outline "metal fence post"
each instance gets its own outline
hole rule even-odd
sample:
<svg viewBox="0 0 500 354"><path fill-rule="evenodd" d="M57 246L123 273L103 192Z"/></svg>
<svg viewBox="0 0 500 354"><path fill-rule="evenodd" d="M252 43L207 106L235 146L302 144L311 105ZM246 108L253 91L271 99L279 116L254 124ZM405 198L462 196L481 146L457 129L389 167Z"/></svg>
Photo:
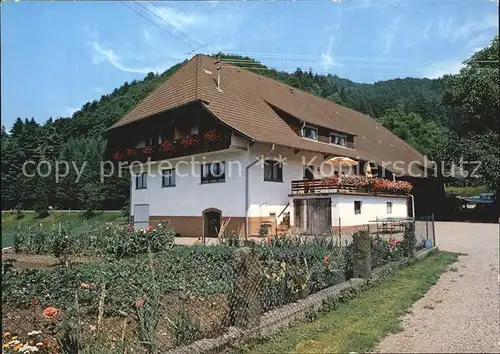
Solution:
<svg viewBox="0 0 500 354"><path fill-rule="evenodd" d="M432 222L432 227L433 243L433 247L436 247L436 241L435 224L435 218L434 213L431 214Z"/></svg>

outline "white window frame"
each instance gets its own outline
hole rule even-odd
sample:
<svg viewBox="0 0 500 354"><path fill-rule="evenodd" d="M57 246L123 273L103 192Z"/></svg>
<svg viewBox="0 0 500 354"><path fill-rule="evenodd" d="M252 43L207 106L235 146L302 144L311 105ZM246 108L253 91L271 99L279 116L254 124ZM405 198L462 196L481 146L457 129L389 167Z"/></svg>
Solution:
<svg viewBox="0 0 500 354"><path fill-rule="evenodd" d="M136 189L147 189L147 172L143 172L141 173L136 175L135 177L136 181L135 180L136 185Z"/></svg>
<svg viewBox="0 0 500 354"><path fill-rule="evenodd" d="M329 138L330 144L331 144L344 147L347 147L347 135L335 133L331 133L329 134ZM340 139L343 139L344 143L345 144L340 144ZM334 141L337 137L339 140L339 142Z"/></svg>
<svg viewBox="0 0 500 354"><path fill-rule="evenodd" d="M313 140L318 140L318 128L308 125L304 125L301 129L301 133L302 137ZM315 131L315 137L313 138L306 136L305 137L304 130L305 128Z"/></svg>
<svg viewBox="0 0 500 354"><path fill-rule="evenodd" d="M171 168L173 169L166 169L162 170L162 187L175 187L176 185L176 175L175 168Z"/></svg>

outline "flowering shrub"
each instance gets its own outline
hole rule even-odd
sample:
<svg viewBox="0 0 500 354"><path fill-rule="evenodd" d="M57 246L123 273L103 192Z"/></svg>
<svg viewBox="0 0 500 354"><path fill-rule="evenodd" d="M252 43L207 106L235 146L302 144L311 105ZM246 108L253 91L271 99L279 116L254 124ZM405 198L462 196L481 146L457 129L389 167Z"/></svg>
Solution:
<svg viewBox="0 0 500 354"><path fill-rule="evenodd" d="M187 136L181 140L181 145L184 147L188 147L197 145L199 141L199 138L197 134L192 134Z"/></svg>
<svg viewBox="0 0 500 354"><path fill-rule="evenodd" d="M214 129L210 129L204 134L204 138L208 141L211 142L215 142L220 140L220 134Z"/></svg>
<svg viewBox="0 0 500 354"><path fill-rule="evenodd" d="M390 262L398 260L404 258L404 247L402 242L392 237L388 239L379 237L372 240L372 246L371 253L372 267L374 268Z"/></svg>

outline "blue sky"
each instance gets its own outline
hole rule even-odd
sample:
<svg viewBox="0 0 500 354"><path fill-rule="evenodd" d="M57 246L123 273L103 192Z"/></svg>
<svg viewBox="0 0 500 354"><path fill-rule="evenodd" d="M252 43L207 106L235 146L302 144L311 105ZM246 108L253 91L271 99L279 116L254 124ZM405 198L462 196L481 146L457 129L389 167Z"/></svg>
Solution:
<svg viewBox="0 0 500 354"><path fill-rule="evenodd" d="M476 50L487 45L498 31L498 2L487 0L426 1L400 0L280 1L239 2L211 1L126 2L2 2L1 37L2 124L9 128L17 117L33 117L40 123L51 117L69 116L89 100L96 99L127 81L143 78L149 71L160 72L197 52L208 53L221 51L253 57L274 68L291 71L298 67L324 73L331 73L359 82L371 82L399 77L435 77L458 72L462 62Z"/></svg>

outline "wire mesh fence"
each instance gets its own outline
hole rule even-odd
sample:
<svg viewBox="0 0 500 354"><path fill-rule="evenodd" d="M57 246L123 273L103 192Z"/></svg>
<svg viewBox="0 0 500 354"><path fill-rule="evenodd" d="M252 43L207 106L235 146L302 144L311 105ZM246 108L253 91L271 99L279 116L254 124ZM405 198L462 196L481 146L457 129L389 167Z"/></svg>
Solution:
<svg viewBox="0 0 500 354"><path fill-rule="evenodd" d="M209 339L211 344L233 332L256 329L270 322L285 319L294 313L294 304L324 290L340 284L354 277L368 277L372 268L408 255L408 249L416 250L421 243L415 235L424 235L431 240L432 219L414 222L407 219L401 230L390 227L390 233L382 233L387 225L366 225L350 230L337 230L327 235L313 236L270 236L254 240L243 239L234 236L221 238L216 244L170 247L158 250L151 246L155 230L130 232L149 240L146 252L120 257L102 257L92 262L81 263L69 262L56 266L22 269L7 260L2 261L2 283L3 351L7 353L23 348L41 353L126 353L201 352L207 349ZM395 251L394 240L401 235L402 252ZM387 243L379 243L387 236Z"/></svg>

